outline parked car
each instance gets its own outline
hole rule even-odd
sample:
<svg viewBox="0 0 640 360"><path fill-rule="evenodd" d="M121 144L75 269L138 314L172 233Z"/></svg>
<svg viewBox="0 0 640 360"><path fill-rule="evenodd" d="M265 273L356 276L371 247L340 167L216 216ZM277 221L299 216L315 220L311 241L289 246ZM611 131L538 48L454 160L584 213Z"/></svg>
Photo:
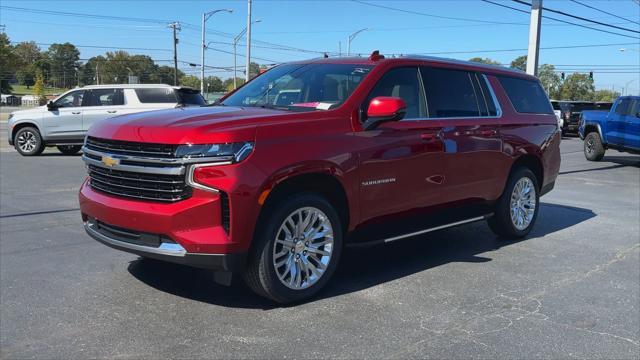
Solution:
<svg viewBox="0 0 640 360"><path fill-rule="evenodd" d="M81 150L84 137L88 129L96 122L119 115L183 106L200 106L206 104L199 91L185 87L177 87L160 84L153 85L145 84L134 85L98 85L79 88L68 91L46 105L32 109L16 111L9 115L9 144L14 146L21 155L28 156L40 155L46 146L56 146L64 154L74 154Z"/></svg>
<svg viewBox="0 0 640 360"><path fill-rule="evenodd" d="M84 228L91 237L109 246L145 257L215 270L216 281L229 285L232 273L239 273L256 293L283 304L309 298L326 285L335 270L345 245L386 243L484 219L500 238L520 238L530 233L540 210L539 197L553 189L560 165L560 135L552 107L538 79L518 71L474 63L425 57L407 57L387 59L375 52L368 58L319 59L279 65L265 72L219 101L220 106L170 110L130 115L98 123L89 130L82 155L90 174L80 189L79 199Z"/></svg>
<svg viewBox="0 0 640 360"><path fill-rule="evenodd" d="M558 122L558 128L562 130L564 126L563 109L560 104L561 102L556 100L552 100L550 101Z"/></svg>
<svg viewBox="0 0 640 360"><path fill-rule="evenodd" d="M640 97L636 96L626 96L617 98L610 111L584 111L580 119L579 134L581 139L584 139L584 153L587 160L594 161L600 161L604 156L606 150L610 148L616 150L634 153L640 153Z"/></svg>

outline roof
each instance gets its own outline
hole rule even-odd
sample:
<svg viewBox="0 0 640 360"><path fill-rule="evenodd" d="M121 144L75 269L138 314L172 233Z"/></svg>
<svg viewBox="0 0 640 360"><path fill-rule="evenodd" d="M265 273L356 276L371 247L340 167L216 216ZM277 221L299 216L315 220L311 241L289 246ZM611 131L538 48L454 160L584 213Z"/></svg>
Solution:
<svg viewBox="0 0 640 360"><path fill-rule="evenodd" d="M372 60L367 57L339 57L319 58L307 60L296 61L292 63L323 63L346 64L352 64L373 65L392 62L406 62L421 61L440 64L447 64L478 69L493 73L500 73L514 75L521 77L527 77L534 78L534 77L518 69L508 68L507 67L453 59L430 56L416 55L408 55L399 57L385 58L378 60Z"/></svg>
<svg viewBox="0 0 640 360"><path fill-rule="evenodd" d="M164 84L108 84L104 85L88 85L80 88L83 89L93 89L126 88L171 88L175 89L188 88L183 86L175 86Z"/></svg>

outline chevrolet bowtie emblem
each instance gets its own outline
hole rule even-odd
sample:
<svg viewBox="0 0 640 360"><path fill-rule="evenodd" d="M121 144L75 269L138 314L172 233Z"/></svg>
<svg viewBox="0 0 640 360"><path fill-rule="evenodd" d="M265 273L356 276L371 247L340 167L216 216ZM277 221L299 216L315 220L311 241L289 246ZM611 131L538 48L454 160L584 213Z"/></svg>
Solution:
<svg viewBox="0 0 640 360"><path fill-rule="evenodd" d="M105 166L110 167L119 164L119 160L105 155L106 156L102 156L101 161Z"/></svg>

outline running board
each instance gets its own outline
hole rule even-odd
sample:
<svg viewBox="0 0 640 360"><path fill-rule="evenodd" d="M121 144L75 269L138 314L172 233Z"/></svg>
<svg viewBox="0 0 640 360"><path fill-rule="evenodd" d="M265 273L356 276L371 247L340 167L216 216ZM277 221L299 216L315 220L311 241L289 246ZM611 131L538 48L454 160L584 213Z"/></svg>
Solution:
<svg viewBox="0 0 640 360"><path fill-rule="evenodd" d="M484 220L494 215L490 213L482 216L475 217L458 221L429 228L422 230L378 240L362 242L347 243L347 246L351 247L355 247L368 246L385 243L389 243L394 241L416 236L436 231L443 229L448 228L479 221Z"/></svg>

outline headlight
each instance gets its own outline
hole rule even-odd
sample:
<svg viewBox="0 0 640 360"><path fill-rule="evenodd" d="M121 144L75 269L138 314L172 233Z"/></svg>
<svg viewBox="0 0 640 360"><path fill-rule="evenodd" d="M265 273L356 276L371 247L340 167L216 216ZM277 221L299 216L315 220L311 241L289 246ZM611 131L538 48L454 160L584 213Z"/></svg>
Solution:
<svg viewBox="0 0 640 360"><path fill-rule="evenodd" d="M179 146L176 151L176 157L193 159L202 158L206 161L204 158L218 158L236 163L246 159L251 153L253 149L253 142L239 142L237 143L213 144L205 144L183 145Z"/></svg>

